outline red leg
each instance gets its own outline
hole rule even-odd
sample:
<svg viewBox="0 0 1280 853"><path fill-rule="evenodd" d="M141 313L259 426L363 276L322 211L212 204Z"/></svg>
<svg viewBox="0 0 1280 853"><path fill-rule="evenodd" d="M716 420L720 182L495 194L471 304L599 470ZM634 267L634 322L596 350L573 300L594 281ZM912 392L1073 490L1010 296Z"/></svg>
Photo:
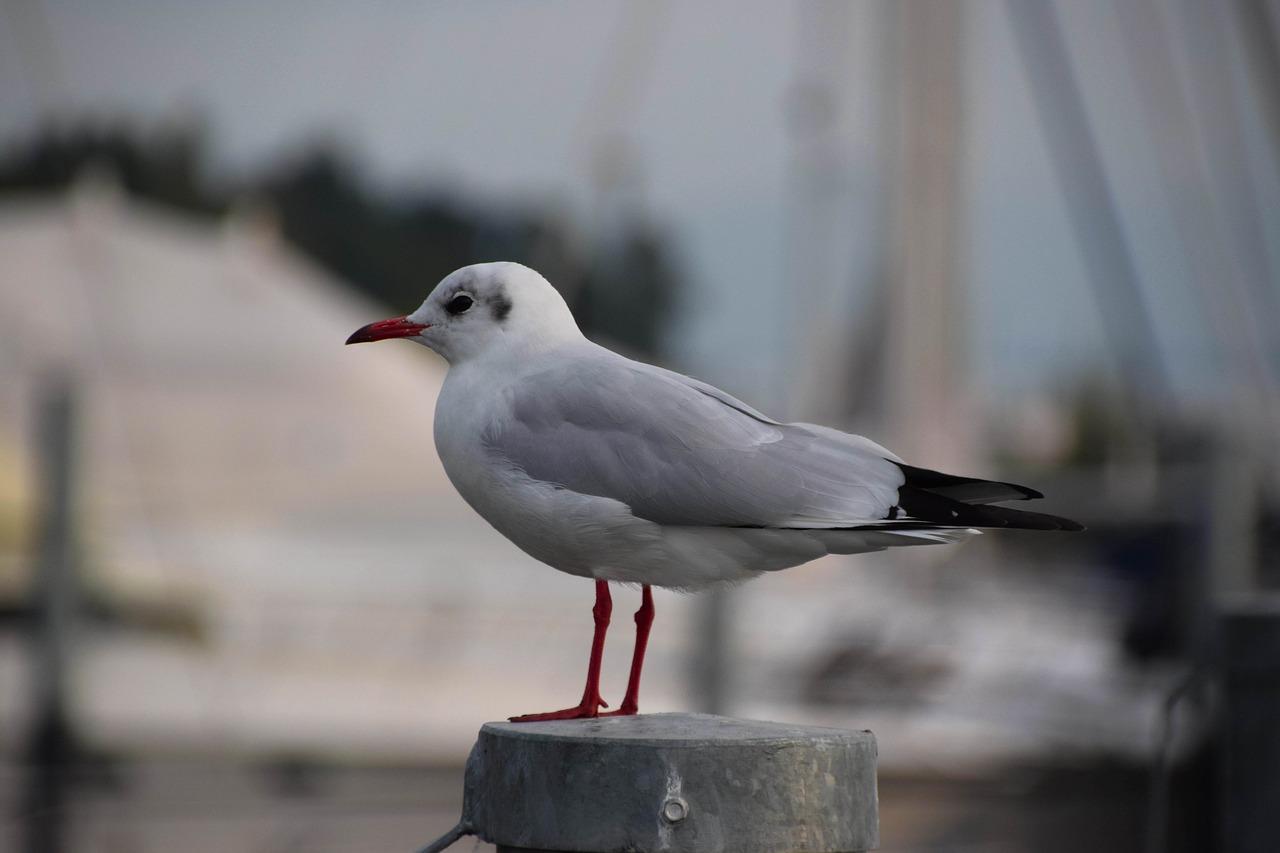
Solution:
<svg viewBox="0 0 1280 853"><path fill-rule="evenodd" d="M654 609L651 588L645 584L642 588L642 603L635 615L636 631L635 648L625 697L619 708L606 715L635 715L638 711L638 696L641 673L647 642L654 616Z"/></svg>
<svg viewBox="0 0 1280 853"><path fill-rule="evenodd" d="M612 601L606 580L596 580L596 601L593 608L594 632L586 684L581 702L575 707L552 712L525 715L509 718L513 722L526 722L597 717L601 707L607 707L607 703L600 697L599 681L605 637L609 625L612 609Z"/></svg>

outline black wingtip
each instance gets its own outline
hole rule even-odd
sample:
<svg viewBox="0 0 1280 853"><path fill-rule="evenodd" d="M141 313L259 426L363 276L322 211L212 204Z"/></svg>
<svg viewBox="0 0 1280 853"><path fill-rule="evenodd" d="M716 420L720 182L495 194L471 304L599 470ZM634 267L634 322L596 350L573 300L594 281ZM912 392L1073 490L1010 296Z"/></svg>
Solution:
<svg viewBox="0 0 1280 853"><path fill-rule="evenodd" d="M1001 528L1076 532L1085 530L1085 526L1073 520L1058 516L992 505L966 503L919 486L907 484L899 488L899 505L908 517L951 526L967 526L977 528Z"/></svg>
<svg viewBox="0 0 1280 853"><path fill-rule="evenodd" d="M967 504L985 504L1016 500L1027 500L1040 499L1045 496L1037 490L1017 484L999 481L953 475L929 469L921 468L894 461L898 468L904 473L906 484Z"/></svg>

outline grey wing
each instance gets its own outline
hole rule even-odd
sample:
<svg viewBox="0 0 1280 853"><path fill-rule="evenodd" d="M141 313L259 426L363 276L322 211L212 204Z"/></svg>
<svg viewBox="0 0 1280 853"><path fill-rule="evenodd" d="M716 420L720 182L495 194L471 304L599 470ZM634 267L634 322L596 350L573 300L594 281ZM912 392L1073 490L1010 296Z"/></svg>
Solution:
<svg viewBox="0 0 1280 853"><path fill-rule="evenodd" d="M888 453L867 439L803 424L787 425L771 420L723 392L680 375L616 357L570 363L530 376L512 396L510 415L483 435L489 451L524 470L531 477L566 489L625 502L636 516L662 524L824 528L844 527L884 518L897 501L897 490L905 478Z"/></svg>

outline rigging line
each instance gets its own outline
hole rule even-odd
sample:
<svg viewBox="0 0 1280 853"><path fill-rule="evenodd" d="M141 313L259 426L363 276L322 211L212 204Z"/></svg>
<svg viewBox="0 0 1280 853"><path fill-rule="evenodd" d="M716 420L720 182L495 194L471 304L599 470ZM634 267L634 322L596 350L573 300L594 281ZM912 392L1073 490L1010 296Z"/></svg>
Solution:
<svg viewBox="0 0 1280 853"><path fill-rule="evenodd" d="M1193 116L1180 87L1162 8L1151 0L1120 0L1114 3L1131 73L1137 86L1148 135L1178 239L1178 247L1200 296L1203 312L1229 373L1250 384L1256 403L1274 397L1280 388L1275 372L1266 359L1258 327L1247 304L1247 296L1242 290L1243 269L1224 245L1223 236L1213 215L1213 200L1206 173L1206 152L1196 144Z"/></svg>
<svg viewBox="0 0 1280 853"><path fill-rule="evenodd" d="M1176 401L1114 197L1053 3L1006 0L1005 8L1023 64L1048 151L1094 294L1100 322L1139 413L1174 405Z"/></svg>
<svg viewBox="0 0 1280 853"><path fill-rule="evenodd" d="M1277 294L1275 271L1269 254L1257 188L1258 176L1248 145L1246 100L1234 71L1235 52L1228 19L1232 7L1227 3L1181 3L1183 13L1171 19L1180 37L1181 53L1187 72L1185 78L1198 121L1196 137L1201 144L1215 216L1230 255L1241 271L1242 296L1246 297L1264 340L1280 340L1280 298ZM1277 354L1268 352L1273 370L1277 364Z"/></svg>

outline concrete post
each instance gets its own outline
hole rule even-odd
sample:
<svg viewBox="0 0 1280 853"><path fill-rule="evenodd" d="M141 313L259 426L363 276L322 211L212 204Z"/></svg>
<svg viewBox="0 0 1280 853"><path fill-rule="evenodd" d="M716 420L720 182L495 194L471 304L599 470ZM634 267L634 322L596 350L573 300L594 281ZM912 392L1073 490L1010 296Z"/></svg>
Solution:
<svg viewBox="0 0 1280 853"><path fill-rule="evenodd" d="M506 851L635 851L639 853L796 853L845 853L870 850L878 845L876 742L871 732L787 725L694 714L656 714L571 721L484 724L467 764L463 819L453 838L470 832Z"/></svg>

